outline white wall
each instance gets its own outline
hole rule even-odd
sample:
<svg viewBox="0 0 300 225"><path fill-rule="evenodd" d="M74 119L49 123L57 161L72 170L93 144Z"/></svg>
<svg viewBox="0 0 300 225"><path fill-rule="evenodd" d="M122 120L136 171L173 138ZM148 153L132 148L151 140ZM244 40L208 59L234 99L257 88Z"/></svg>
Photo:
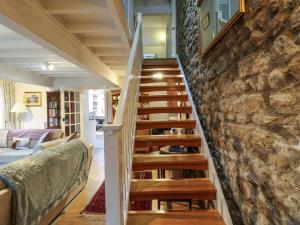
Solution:
<svg viewBox="0 0 300 225"><path fill-rule="evenodd" d="M31 128L36 129L41 128L45 128L47 121L47 99L46 92L48 91L52 91L52 89L47 87L34 85L23 83L17 82L16 85L16 102L22 102L23 104L23 96L24 92L42 92L42 106L40 107L28 107L28 112L23 114L22 113L21 120L22 120L21 127L24 128Z"/></svg>
<svg viewBox="0 0 300 225"><path fill-rule="evenodd" d="M167 24L170 18L169 14L165 15L158 15L144 16L143 19L143 25L142 29L143 35L143 42L144 54L157 54L158 59L159 58L164 58L167 56L166 41L166 36Z"/></svg>

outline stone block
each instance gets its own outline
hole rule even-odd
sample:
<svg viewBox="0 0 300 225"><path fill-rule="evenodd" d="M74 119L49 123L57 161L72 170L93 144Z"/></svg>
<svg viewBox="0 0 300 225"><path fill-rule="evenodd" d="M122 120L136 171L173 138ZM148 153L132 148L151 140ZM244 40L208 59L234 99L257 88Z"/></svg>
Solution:
<svg viewBox="0 0 300 225"><path fill-rule="evenodd" d="M300 30L300 6L298 6L297 9L295 9L291 17L291 30L295 32L299 32Z"/></svg>
<svg viewBox="0 0 300 225"><path fill-rule="evenodd" d="M283 68L276 68L269 74L268 81L271 88L275 89L282 88L285 84L287 80L288 74L287 75L287 70Z"/></svg>
<svg viewBox="0 0 300 225"><path fill-rule="evenodd" d="M283 35L278 36L274 43L274 44L271 50L272 59L276 64L289 62L290 59L300 52L300 47L294 43L294 42L291 38L286 35L282 34Z"/></svg>
<svg viewBox="0 0 300 225"><path fill-rule="evenodd" d="M291 114L298 113L300 112L300 106L299 101L293 93L280 93L276 94L273 94L269 96L271 106L278 112L281 113Z"/></svg>
<svg viewBox="0 0 300 225"><path fill-rule="evenodd" d="M255 123L261 125L268 125L272 124L280 119L280 117L278 116L274 116L266 114L256 113L258 114L254 114L252 118L253 123Z"/></svg>
<svg viewBox="0 0 300 225"><path fill-rule="evenodd" d="M253 53L251 54L239 61L238 65L239 71L239 76L242 78L247 78L247 77L256 75L269 72L270 66L270 56L266 53L262 53L256 54L258 53Z"/></svg>
<svg viewBox="0 0 300 225"><path fill-rule="evenodd" d="M297 79L300 80L300 54L298 55L293 58L292 59L288 66L288 70L292 75L293 76Z"/></svg>
<svg viewBox="0 0 300 225"><path fill-rule="evenodd" d="M234 112L239 113L245 113L250 114L252 113L263 112L265 111L267 107L263 96L261 93L259 93L257 94L243 95L235 100L231 103L233 107Z"/></svg>

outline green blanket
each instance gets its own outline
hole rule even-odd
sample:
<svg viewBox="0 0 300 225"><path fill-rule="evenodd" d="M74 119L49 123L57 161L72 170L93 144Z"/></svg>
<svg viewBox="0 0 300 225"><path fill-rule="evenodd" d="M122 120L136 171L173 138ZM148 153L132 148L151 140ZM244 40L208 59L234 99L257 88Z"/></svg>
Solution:
<svg viewBox="0 0 300 225"><path fill-rule="evenodd" d="M63 198L82 181L86 181L88 176L88 168L87 164L88 158L88 151L85 145L80 140L74 140L69 142L42 152L30 157L12 163L0 169L0 180L13 190L13 225L33 225L38 224L42 216L55 207L59 202Z"/></svg>

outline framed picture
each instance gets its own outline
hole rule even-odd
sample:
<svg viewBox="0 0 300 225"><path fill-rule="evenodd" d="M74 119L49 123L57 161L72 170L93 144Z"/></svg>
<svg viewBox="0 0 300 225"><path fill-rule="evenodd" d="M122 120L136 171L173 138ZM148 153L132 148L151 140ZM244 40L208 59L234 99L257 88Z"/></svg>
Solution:
<svg viewBox="0 0 300 225"><path fill-rule="evenodd" d="M42 104L42 92L24 92L24 104L28 107L41 106Z"/></svg>
<svg viewBox="0 0 300 225"><path fill-rule="evenodd" d="M208 12L203 19L202 22L202 27L204 31L206 30L210 23L210 19L209 14Z"/></svg>

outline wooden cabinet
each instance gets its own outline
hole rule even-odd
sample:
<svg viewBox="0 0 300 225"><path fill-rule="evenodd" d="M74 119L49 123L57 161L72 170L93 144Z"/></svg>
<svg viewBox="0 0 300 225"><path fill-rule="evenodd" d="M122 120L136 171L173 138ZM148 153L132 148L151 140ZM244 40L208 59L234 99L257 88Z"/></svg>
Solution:
<svg viewBox="0 0 300 225"><path fill-rule="evenodd" d="M54 92L47 92L47 128L50 129L61 129L61 116L60 91L56 91Z"/></svg>
<svg viewBox="0 0 300 225"><path fill-rule="evenodd" d="M59 91L47 92L47 129L62 129L65 133L66 136L68 136L75 132L80 136L81 130L81 108L80 91L67 90L63 89Z"/></svg>

